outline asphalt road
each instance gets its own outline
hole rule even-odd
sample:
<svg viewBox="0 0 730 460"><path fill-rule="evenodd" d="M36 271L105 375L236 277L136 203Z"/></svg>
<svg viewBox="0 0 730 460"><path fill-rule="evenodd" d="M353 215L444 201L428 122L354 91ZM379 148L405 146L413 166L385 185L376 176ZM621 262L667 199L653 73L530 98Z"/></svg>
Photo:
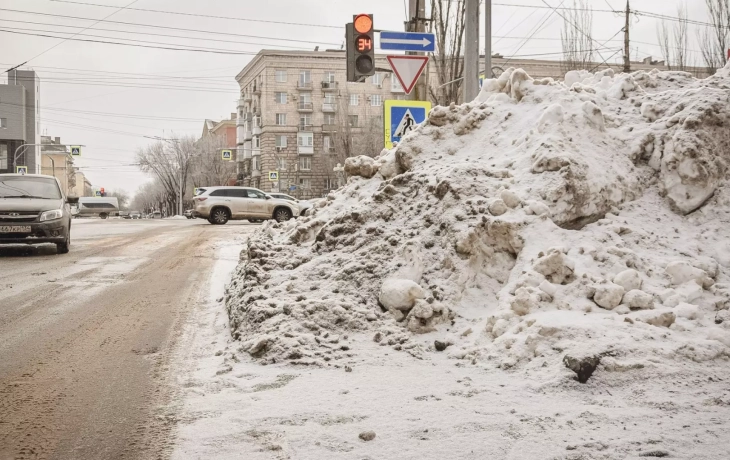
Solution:
<svg viewBox="0 0 730 460"><path fill-rule="evenodd" d="M172 399L168 368L184 322L206 287L216 254L215 246L235 234L248 232L256 228L250 224L237 222L215 227L202 220L182 221L169 220L96 220L73 223L71 253L56 256L55 246L0 246L0 459L131 459L166 458L170 452L172 424L158 411Z"/></svg>

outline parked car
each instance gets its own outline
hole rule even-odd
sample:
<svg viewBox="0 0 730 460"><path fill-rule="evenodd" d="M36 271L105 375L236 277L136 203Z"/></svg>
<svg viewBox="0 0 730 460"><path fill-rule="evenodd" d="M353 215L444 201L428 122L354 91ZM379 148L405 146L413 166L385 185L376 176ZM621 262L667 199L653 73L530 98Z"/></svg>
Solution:
<svg viewBox="0 0 730 460"><path fill-rule="evenodd" d="M299 215L300 211L296 203L286 200L277 199L255 188L226 186L198 188L198 192L194 199L194 215L208 220L211 224L222 225L231 220L263 220L274 219L281 223Z"/></svg>
<svg viewBox="0 0 730 460"><path fill-rule="evenodd" d="M131 213L130 211L130 218L133 219L141 219L142 217L141 213L136 211L132 211Z"/></svg>
<svg viewBox="0 0 730 460"><path fill-rule="evenodd" d="M151 219L162 219L162 213L159 211L153 211L152 213L148 214L148 218Z"/></svg>
<svg viewBox="0 0 730 460"><path fill-rule="evenodd" d="M299 216L303 216L307 214L307 212L314 206L311 202L304 200L300 200L289 195L281 193L276 192L268 194L274 198L295 202L299 208L300 212Z"/></svg>
<svg viewBox="0 0 730 460"><path fill-rule="evenodd" d="M70 205L78 203L78 198L64 196L59 182L55 177L42 175L0 174L0 244L26 244L55 243L59 254L68 253L70 248L70 235L72 214Z"/></svg>
<svg viewBox="0 0 730 460"><path fill-rule="evenodd" d="M120 211L119 214L120 217L124 219L131 219L130 213L126 211Z"/></svg>

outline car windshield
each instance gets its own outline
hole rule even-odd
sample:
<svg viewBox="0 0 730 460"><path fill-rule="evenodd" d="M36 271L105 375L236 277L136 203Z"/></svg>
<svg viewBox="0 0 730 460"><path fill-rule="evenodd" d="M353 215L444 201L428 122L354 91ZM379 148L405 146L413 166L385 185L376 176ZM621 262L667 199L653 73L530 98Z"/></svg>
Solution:
<svg viewBox="0 0 730 460"><path fill-rule="evenodd" d="M18 176L16 177L0 176L0 198L26 198L49 199L61 199L61 194L55 179L50 179L39 177Z"/></svg>

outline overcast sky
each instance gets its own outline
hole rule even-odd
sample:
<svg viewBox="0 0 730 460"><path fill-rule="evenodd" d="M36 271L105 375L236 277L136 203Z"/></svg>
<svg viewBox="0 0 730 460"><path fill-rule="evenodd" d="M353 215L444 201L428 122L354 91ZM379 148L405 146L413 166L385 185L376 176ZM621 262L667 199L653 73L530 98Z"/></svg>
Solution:
<svg viewBox="0 0 730 460"><path fill-rule="evenodd" d="M233 55L124 46L68 40L37 57L62 39L17 34L39 34L68 37L116 11L133 0L0 0L0 29L17 33L0 32L0 66L4 69L31 60L24 68L36 69L41 79L42 133L61 137L64 143L86 145L78 162L93 184L110 190L122 188L132 193L149 178L134 166L136 149L153 141L144 136L201 135L205 118L219 120L236 111L238 92L235 76L259 49L314 48L338 48L342 43L345 25L356 12L374 13L376 29L402 30L405 17L404 0L370 0L366 2L343 0L138 0L130 7L190 13L190 16L128 10L119 11L107 20L134 24L99 23L74 38L88 40L118 41L123 38L138 45L205 48L246 53ZM559 53L562 19L548 9L518 7L513 5L546 6L542 0L497 0L493 8L493 50L507 56ZM643 17L632 21L632 57L660 56L656 35L657 20ZM608 12L595 12L593 34L597 40L612 38L623 26L624 18ZM676 16L676 3L671 0L631 0L633 9ZM704 0L687 0L690 19L706 20ZM623 0L589 0L596 10L622 9L626 6ZM690 56L700 60L694 27L690 25ZM622 46L622 33L606 45L617 50ZM196 14L223 16L231 19L200 18ZM32 14L26 12L71 16L81 19ZM552 7L561 4L561 0L546 0ZM307 25L279 24L264 21L290 22ZM559 59L558 54L541 58ZM620 51L611 61L620 60ZM512 38L532 36L531 40ZM140 27L139 23L158 27Z"/></svg>

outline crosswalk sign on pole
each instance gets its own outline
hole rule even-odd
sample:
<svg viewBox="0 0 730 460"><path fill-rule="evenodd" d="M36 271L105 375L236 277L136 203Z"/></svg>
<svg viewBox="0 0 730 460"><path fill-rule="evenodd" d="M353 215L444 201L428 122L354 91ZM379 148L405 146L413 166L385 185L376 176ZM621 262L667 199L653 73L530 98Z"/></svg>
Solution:
<svg viewBox="0 0 730 460"><path fill-rule="evenodd" d="M225 161L231 161L232 159L232 150L222 150L222 160Z"/></svg>
<svg viewBox="0 0 730 460"><path fill-rule="evenodd" d="M417 126L425 121L431 108L431 103L426 101L414 101L386 100L384 103L384 126L385 146L388 150L393 147L395 143L400 142L402 137L414 130Z"/></svg>
<svg viewBox="0 0 730 460"><path fill-rule="evenodd" d="M71 155L74 156L81 156L81 147L79 146L71 146Z"/></svg>
<svg viewBox="0 0 730 460"><path fill-rule="evenodd" d="M28 167L26 166L16 166L16 174L24 175L28 174Z"/></svg>
<svg viewBox="0 0 730 460"><path fill-rule="evenodd" d="M279 180L279 175L278 171L269 171L269 181L276 182Z"/></svg>

